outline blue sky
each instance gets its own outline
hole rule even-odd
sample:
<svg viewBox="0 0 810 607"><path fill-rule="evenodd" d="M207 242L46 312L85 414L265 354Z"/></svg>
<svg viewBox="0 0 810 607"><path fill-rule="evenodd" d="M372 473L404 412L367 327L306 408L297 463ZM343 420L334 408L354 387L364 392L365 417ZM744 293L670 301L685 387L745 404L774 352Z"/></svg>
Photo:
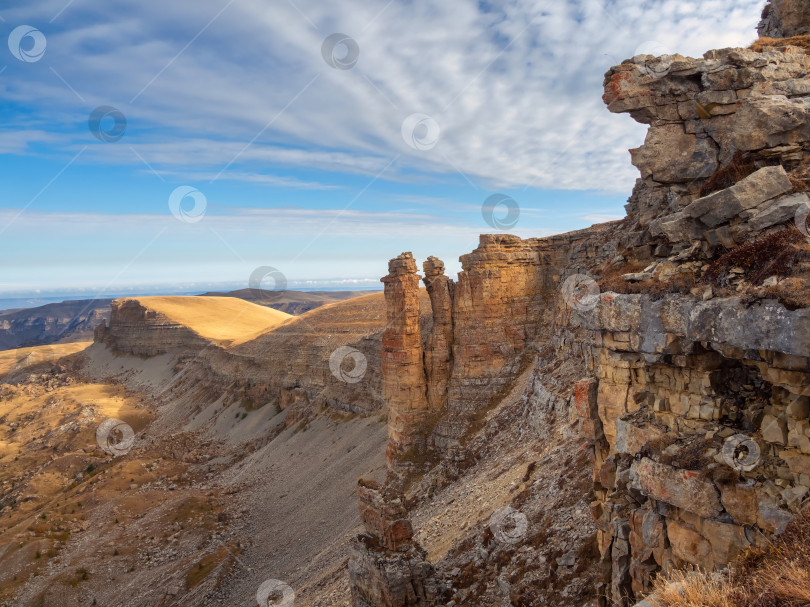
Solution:
<svg viewBox="0 0 810 607"><path fill-rule="evenodd" d="M377 288L388 259L405 250L443 258L452 274L459 269L458 256L474 248L482 232L510 232L526 237L559 233L620 217L637 174L626 150L642 143L645 129L627 116L610 115L601 102L603 73L612 65L647 49L696 56L711 48L746 45L753 41L762 1L583 0L575 2L429 0L193 0L126 2L115 0L43 0L36 3L9 1L0 10L0 78L0 296L80 292L101 294L150 286L168 291L222 283L244 287L256 266L278 267L292 286L344 285L348 288ZM481 206L493 193L511 197L521 209L517 223L499 229L486 223ZM87 120L98 107L102 117L94 135ZM347 37L333 48L323 41L337 32ZM193 189L196 199L179 196Z"/></svg>

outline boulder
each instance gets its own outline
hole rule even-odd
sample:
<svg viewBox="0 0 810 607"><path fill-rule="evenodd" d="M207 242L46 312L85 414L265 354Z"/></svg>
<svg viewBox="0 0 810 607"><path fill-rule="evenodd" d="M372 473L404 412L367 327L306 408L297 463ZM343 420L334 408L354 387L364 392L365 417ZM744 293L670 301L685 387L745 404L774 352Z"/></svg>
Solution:
<svg viewBox="0 0 810 607"><path fill-rule="evenodd" d="M709 227L714 227L726 222L747 210L758 206L762 203L790 191L793 187L784 169L780 166L762 168L730 187L696 200L684 209L685 214L700 221Z"/></svg>
<svg viewBox="0 0 810 607"><path fill-rule="evenodd" d="M748 220L747 225L750 230L754 232L758 232L766 228L784 223L793 219L798 208L803 205L810 206L810 198L804 193L795 193L770 200L758 206L755 211L755 214Z"/></svg>
<svg viewBox="0 0 810 607"><path fill-rule="evenodd" d="M632 164L641 170L642 178L650 177L658 183L682 183L697 179L705 178L712 174L717 167L717 148L710 139L686 133L679 124L665 124L651 127L642 147L631 150Z"/></svg>

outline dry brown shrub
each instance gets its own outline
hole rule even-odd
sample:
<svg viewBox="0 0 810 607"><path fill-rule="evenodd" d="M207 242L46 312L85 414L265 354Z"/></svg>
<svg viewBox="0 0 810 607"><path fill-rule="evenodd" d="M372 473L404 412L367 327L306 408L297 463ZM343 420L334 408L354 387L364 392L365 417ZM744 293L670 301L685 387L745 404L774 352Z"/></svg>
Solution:
<svg viewBox="0 0 810 607"><path fill-rule="evenodd" d="M789 46L805 49L805 51L810 50L810 35L799 35L785 38L775 38L761 37L749 46L750 50L760 52L774 48L781 48Z"/></svg>
<svg viewBox="0 0 810 607"><path fill-rule="evenodd" d="M718 167L715 171L701 187L699 195L703 197L717 191L725 189L735 184L741 180L755 172L757 168L753 161L749 158L741 151L737 151L728 165L722 167Z"/></svg>
<svg viewBox="0 0 810 607"><path fill-rule="evenodd" d="M769 234L731 250L720 257L708 268L704 275L704 281L709 284L723 286L727 283L728 271L735 266L743 269L745 279L753 285L759 285L767 278L774 275L788 276L800 252L800 246L806 241L804 236L794 225L783 230Z"/></svg>

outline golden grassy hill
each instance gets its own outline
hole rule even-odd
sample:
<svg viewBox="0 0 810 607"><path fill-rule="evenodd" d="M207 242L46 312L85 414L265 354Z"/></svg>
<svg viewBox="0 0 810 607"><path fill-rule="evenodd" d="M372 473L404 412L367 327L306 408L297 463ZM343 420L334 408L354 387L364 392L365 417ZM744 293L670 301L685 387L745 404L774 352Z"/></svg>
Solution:
<svg viewBox="0 0 810 607"><path fill-rule="evenodd" d="M155 311L178 323L187 327L202 337L226 345L232 346L248 341L281 325L294 316L268 307L256 305L238 298L205 296L154 296L134 298L143 306Z"/></svg>
<svg viewBox="0 0 810 607"><path fill-rule="evenodd" d="M16 368L19 369L31 366L43 362L54 360L83 350L93 343L90 341L89 341L31 347L0 351L0 376L8 373Z"/></svg>

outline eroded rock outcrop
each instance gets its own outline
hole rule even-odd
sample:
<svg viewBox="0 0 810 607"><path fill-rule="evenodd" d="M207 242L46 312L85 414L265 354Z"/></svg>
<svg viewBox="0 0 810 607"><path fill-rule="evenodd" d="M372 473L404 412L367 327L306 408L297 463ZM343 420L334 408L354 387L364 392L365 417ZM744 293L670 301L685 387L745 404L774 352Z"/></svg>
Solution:
<svg viewBox="0 0 810 607"><path fill-rule="evenodd" d="M762 19L757 28L760 36L772 38L779 38L810 34L810 5L802 0L769 0L762 13Z"/></svg>
<svg viewBox="0 0 810 607"><path fill-rule="evenodd" d="M353 540L349 571L353 607L439 607L443 592L435 576L433 566L424 560L425 552L413 538L413 532L404 504L404 497L371 481L361 480L358 484L361 518L367 531Z"/></svg>
<svg viewBox="0 0 810 607"><path fill-rule="evenodd" d="M425 441L425 424L430 414L423 354L423 347L420 323L419 280L416 264L411 253L404 253L389 262L389 274L383 278L387 315L387 323L382 340L382 351L383 393L389 408L389 459L393 459L411 450L424 451Z"/></svg>
<svg viewBox="0 0 810 607"><path fill-rule="evenodd" d="M592 463L593 491L589 498L602 570L600 605L626 606L645 596L657 571L692 567L719 571L750 547L763 547L810 499L810 246L795 218L809 205L807 176L810 159L810 54L788 42L763 40L758 48L712 50L702 58L641 56L613 68L606 74L604 99L610 112L627 113L650 128L644 145L630 153L640 174L622 222L549 238L523 240L507 235L485 235L475 252L461 257L463 270L454 286L433 257L423 266L433 312L433 329L422 337L423 374L405 365L384 367L385 382L420 382L437 423L422 427L424 445L438 460L421 490L428 492L479 458L468 446L498 433L487 413L512 388L523 359L558 361L538 368L537 386L555 386L548 400L577 413L580 442ZM775 38L807 33L806 3L774 0L765 12L761 32ZM401 285L400 263L416 272L409 258L397 258L387 280ZM394 297L394 326L405 311ZM474 604L474 594L461 594L461 605ZM420 357L413 337L410 363ZM405 429L395 418L395 437ZM407 282L413 294L417 287L412 276Z"/></svg>
<svg viewBox="0 0 810 607"><path fill-rule="evenodd" d="M711 571L725 567L750 546L762 546L794 516L810 492L805 411L810 393L810 309L790 309L746 281L752 267L773 272L768 284L807 285L808 274L801 236L793 224L798 210L810 206L802 181L796 178L810 160L810 57L802 49L776 43L761 50L729 49L708 52L703 59L636 57L607 72L604 99L612 112L627 112L650 127L644 146L630 153L641 174L627 208L630 231L622 242L636 260L651 264L640 274L625 274L625 281L646 280L659 289L675 276L690 277L681 292L666 295L602 293L593 309L575 310L573 324L588 331L577 338L594 345L590 366L597 389L596 408L581 408L583 426L593 438L595 497L592 509L599 528L599 548L610 569L604 593L610 605L625 605L649 592L656 571L691 566ZM774 2L764 13L772 19L770 35L795 35L807 3ZM745 268L726 268L721 289L731 286L746 296L719 296L707 285L726 251ZM783 266L770 264L767 235L787 234L792 243ZM602 437L589 429L603 427Z"/></svg>
<svg viewBox="0 0 810 607"><path fill-rule="evenodd" d="M805 193L795 193L787 172L806 165L810 155L805 148L810 134L810 57L802 49L788 46L759 52L742 49L726 49L708 52L703 59L639 56L611 69L606 75L604 100L611 112L629 112L637 121L651 125L644 145L631 151L632 161L642 173L627 208L634 225L625 240L626 245L658 246L660 251L680 252L697 245L688 255L710 257L720 245L729 249L746 241L750 235L790 220L798 207L809 202ZM716 187L707 192L707 179L721 169L737 169L751 175L728 188Z"/></svg>

